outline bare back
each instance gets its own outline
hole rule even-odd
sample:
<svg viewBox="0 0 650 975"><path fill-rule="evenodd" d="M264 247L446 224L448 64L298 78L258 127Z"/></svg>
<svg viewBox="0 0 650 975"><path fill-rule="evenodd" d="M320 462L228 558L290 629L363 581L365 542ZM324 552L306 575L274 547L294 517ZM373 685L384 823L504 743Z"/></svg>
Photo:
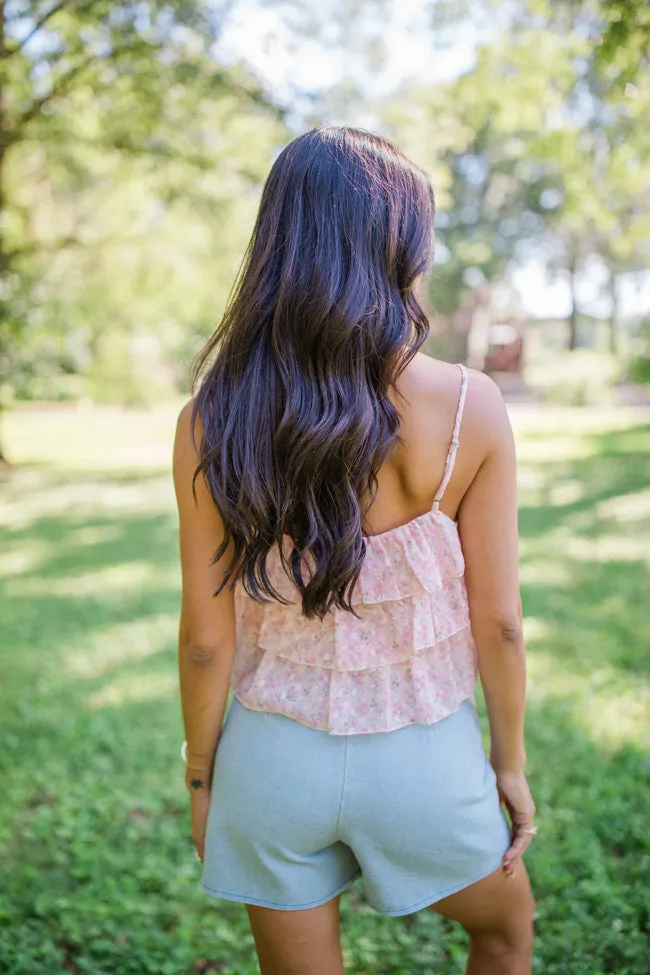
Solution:
<svg viewBox="0 0 650 975"><path fill-rule="evenodd" d="M397 388L404 398L391 391L390 398L400 415L400 434L404 440L379 470L377 495L365 518L367 534L379 534L405 523L429 510L442 479L449 450L459 399L461 376L458 367L418 352L399 378ZM485 404L487 379L481 374L471 370L462 422L461 443L452 475L440 507L443 512L455 521L460 503L486 456L486 440L480 434L480 424L476 420Z"/></svg>

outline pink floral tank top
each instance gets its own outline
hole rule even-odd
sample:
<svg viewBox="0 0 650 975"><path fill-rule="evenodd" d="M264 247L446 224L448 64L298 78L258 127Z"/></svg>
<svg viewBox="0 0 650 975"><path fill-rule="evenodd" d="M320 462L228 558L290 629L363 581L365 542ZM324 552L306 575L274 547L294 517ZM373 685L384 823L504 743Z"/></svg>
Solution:
<svg viewBox="0 0 650 975"><path fill-rule="evenodd" d="M262 604L249 597L238 580L235 586L237 648L231 678L232 693L248 708L283 714L312 728L338 735L385 732L412 724L430 724L452 713L476 690L477 656L470 625L463 556L456 522L438 509L454 467L468 379L467 369L461 364L461 387L456 419L443 478L429 511L396 528L366 538L366 553L351 601L360 618L333 606L322 620L304 618L295 585L282 569L277 546L268 554L267 563L270 580L281 596L294 601L289 606L274 601Z"/></svg>

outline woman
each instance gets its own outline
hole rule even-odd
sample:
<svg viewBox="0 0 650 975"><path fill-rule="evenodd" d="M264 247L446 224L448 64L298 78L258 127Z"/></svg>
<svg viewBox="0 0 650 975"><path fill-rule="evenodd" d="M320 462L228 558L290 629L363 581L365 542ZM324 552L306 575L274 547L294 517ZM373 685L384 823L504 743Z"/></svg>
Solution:
<svg viewBox="0 0 650 975"><path fill-rule="evenodd" d="M488 377L419 354L430 328L416 291L433 258L434 197L426 176L388 141L357 129L325 126L297 138L278 157L267 180L249 250L224 319L198 359L196 395L180 414L174 456L183 584L179 660L193 833L207 893L246 904L263 975L339 975L343 972L338 922L339 893L362 875L368 902L384 914L401 915L427 907L460 922L470 935L470 975L524 975L531 970L533 901L522 855L534 833L534 807L524 773L525 658L519 597L516 474L512 434L502 397ZM473 699L477 674L485 691L491 739L490 760L484 753ZM229 687L235 696L224 721Z"/></svg>

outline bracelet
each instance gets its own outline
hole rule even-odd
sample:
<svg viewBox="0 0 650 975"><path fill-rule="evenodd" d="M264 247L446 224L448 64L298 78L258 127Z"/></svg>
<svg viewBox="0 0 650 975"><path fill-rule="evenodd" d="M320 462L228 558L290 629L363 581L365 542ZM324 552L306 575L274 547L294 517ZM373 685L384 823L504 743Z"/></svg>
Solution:
<svg viewBox="0 0 650 975"><path fill-rule="evenodd" d="M197 771L204 772L209 771L207 766L196 767L198 766L191 766L187 764L187 741L183 741L181 748L181 757L187 768L193 771Z"/></svg>

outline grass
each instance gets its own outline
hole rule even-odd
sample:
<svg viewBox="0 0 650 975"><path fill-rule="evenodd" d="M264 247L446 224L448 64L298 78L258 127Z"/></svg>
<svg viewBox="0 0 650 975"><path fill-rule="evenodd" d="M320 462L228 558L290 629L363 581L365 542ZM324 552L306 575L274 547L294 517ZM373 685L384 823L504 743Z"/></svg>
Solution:
<svg viewBox="0 0 650 975"><path fill-rule="evenodd" d="M193 858L179 750L182 734L176 680L175 643L179 579L169 457L175 415L170 409L149 414L31 410L8 416L4 432L17 467L4 478L2 557L3 706L0 721L0 970L7 975L144 975L249 975L257 970L243 906L208 899L199 891L199 866ZM529 652L528 771L539 810L540 834L526 856L538 903L535 971L544 975L648 975L650 953L650 849L648 837L650 761L648 648L650 640L648 531L650 527L650 428L631 413L550 409L516 416L521 476L522 587ZM360 884L342 898L343 934L347 970L358 975L450 975L464 971L464 933L427 910L406 918L382 918L365 905Z"/></svg>

